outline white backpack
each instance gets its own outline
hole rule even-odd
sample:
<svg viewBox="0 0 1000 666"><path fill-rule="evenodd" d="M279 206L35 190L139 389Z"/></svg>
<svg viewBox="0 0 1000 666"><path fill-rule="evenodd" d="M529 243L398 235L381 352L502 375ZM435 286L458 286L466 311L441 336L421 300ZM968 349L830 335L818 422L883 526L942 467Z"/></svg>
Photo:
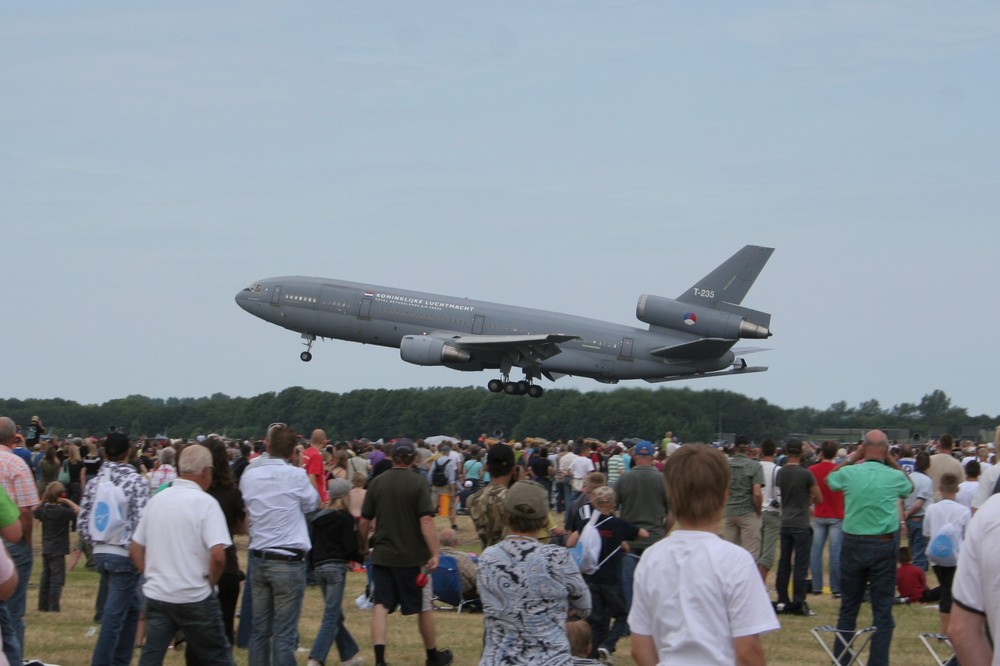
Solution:
<svg viewBox="0 0 1000 666"><path fill-rule="evenodd" d="M121 545L124 533L128 525L128 501L122 489L111 480L110 475L101 479L92 481L98 483L90 513L88 528L89 536L93 542L117 545Z"/></svg>
<svg viewBox="0 0 1000 666"><path fill-rule="evenodd" d="M620 544L605 560L600 560L602 542L600 534L597 528L613 516L608 516L598 524L597 520L601 515L599 511L593 510L589 520L582 530L579 540L572 550L573 557L582 573L589 575L594 573L621 548Z"/></svg>

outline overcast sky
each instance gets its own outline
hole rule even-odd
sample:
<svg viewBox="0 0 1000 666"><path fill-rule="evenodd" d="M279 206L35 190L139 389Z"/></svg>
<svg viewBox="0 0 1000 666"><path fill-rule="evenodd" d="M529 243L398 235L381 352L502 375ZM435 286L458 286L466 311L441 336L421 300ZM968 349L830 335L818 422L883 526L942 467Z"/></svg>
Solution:
<svg viewBox="0 0 1000 666"><path fill-rule="evenodd" d="M59 397L90 404L138 393L152 397L249 396L294 385L343 393L357 388L483 385L494 375L409 366L392 350L337 341L316 343L313 363L301 363L299 336L255 319L234 304L235 293L258 278L290 274L317 275L547 309L633 325L639 294L676 296L747 242L777 248L744 305L773 313L770 350L749 358L769 373L668 384L733 390L789 408L878 399L885 409L940 389L973 414L1000 415L997 279L1000 199L1000 5L916 3L453 2L342 3L6 3L0 7L0 201L6 262L0 283L9 317L1 335L4 398ZM566 378L548 386L605 391L601 383Z"/></svg>

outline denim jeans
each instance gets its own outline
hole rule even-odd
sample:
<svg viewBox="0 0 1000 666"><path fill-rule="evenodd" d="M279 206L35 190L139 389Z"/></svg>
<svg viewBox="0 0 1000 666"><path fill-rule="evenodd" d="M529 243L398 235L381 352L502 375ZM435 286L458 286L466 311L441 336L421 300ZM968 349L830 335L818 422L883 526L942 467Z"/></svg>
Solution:
<svg viewBox="0 0 1000 666"><path fill-rule="evenodd" d="M832 594L837 594L841 592L840 585L840 553L842 537L842 520L834 518L815 518L813 522L813 534L811 558L812 592L821 593L823 589L823 551L825 543L829 540L829 581Z"/></svg>
<svg viewBox="0 0 1000 666"><path fill-rule="evenodd" d="M157 666L161 664L178 629L183 631L187 644L187 650L196 654L199 665L210 666L233 666L230 645L225 635L220 605L214 593L203 600L191 603L169 603L146 597L146 637L139 661L139 666Z"/></svg>
<svg viewBox="0 0 1000 666"><path fill-rule="evenodd" d="M342 561L327 561L315 567L317 582L323 595L325 605L324 612L320 627L309 655L311 659L326 663L328 654L332 646L336 644L339 660L346 661L354 657L359 651L359 647L345 625L342 605L347 567L347 563Z"/></svg>
<svg viewBox="0 0 1000 666"><path fill-rule="evenodd" d="M591 593L592 605L592 612L587 616L587 621L591 628L592 636L591 658L596 658L598 648L606 648L611 654L615 652L618 640L629 634L629 627L627 621L628 611L625 604L625 597L621 586L588 582L588 587Z"/></svg>
<svg viewBox="0 0 1000 666"><path fill-rule="evenodd" d="M908 537L908 541L912 557L912 563L926 573L928 569L928 560L926 554L926 549L928 541L928 537L923 533L923 516L911 517L906 523Z"/></svg>
<svg viewBox="0 0 1000 666"><path fill-rule="evenodd" d="M91 662L92 666L128 666L131 662L140 609L140 600L138 592L140 575L128 556L114 554L94 553L94 561L101 576L107 583L107 596L102 615L101 628Z"/></svg>
<svg viewBox="0 0 1000 666"><path fill-rule="evenodd" d="M306 566L304 561L292 562L260 559L251 555L254 559L251 577L253 600L253 623L248 652L248 666L295 666L298 643L298 625L306 584Z"/></svg>
<svg viewBox="0 0 1000 666"><path fill-rule="evenodd" d="M21 664L24 650L24 615L26 611L27 591L30 579L33 560L31 545L22 540L16 543L3 540L5 546L18 574L18 583L14 593L6 601L0 602L0 631L3 641L3 650L10 664Z"/></svg>
<svg viewBox="0 0 1000 666"><path fill-rule="evenodd" d="M808 572L811 540L809 528L782 527L780 531L780 552L775 584L778 602L788 605L791 610L798 611L802 609L806 596L806 578ZM789 600L788 591L790 575L792 579L792 596Z"/></svg>
<svg viewBox="0 0 1000 666"><path fill-rule="evenodd" d="M632 606L634 578L635 571L640 560L640 555L633 552L629 552L624 555L621 560L621 577L622 585L626 606L626 612L630 611Z"/></svg>
<svg viewBox="0 0 1000 666"><path fill-rule="evenodd" d="M245 649L249 647L252 631L253 616L252 589L252 570L254 558L248 556L247 561L246 581L243 587L243 592L240 603L239 623L237 627L235 645Z"/></svg>
<svg viewBox="0 0 1000 666"><path fill-rule="evenodd" d="M896 581L897 541L893 539L883 540L853 536L845 533L843 537L840 562L841 566L841 587L842 597L837 626L842 635L837 645L841 664L847 664L851 661L846 654L840 655L842 643L846 644L855 630L857 618L867 585L870 581L872 613L872 624L877 628L870 643L869 666L886 666L889 662L889 651L895 624L892 613Z"/></svg>

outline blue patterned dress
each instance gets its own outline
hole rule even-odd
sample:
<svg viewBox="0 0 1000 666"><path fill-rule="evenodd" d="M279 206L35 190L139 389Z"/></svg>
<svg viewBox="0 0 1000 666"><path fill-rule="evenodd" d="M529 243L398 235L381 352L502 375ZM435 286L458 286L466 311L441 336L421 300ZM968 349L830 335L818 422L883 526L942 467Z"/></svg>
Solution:
<svg viewBox="0 0 1000 666"><path fill-rule="evenodd" d="M485 626L484 649L480 666L535 666L542 663L548 666L571 666L572 660L565 626L569 609L573 607L578 617L586 617L591 605L589 591L568 549L560 546L545 545L529 537L509 536L502 541L486 549L480 558L477 584L483 604Z"/></svg>

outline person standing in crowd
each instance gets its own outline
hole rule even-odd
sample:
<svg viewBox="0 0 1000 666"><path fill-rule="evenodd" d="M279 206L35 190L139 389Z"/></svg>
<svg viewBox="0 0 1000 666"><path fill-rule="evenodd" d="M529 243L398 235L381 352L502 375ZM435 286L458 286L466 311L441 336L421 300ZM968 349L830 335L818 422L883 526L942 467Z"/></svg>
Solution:
<svg viewBox="0 0 1000 666"><path fill-rule="evenodd" d="M831 490L826 482L829 474L836 466L835 460L839 444L831 440L827 440L821 445L820 452L821 461L809 467L808 471L813 475L823 500L814 507L813 533L811 553L812 594L819 594L823 592L823 548L828 542L829 585L834 598L840 598L840 553L842 537L842 524L844 513L844 502L843 493Z"/></svg>
<svg viewBox="0 0 1000 666"><path fill-rule="evenodd" d="M723 536L728 542L744 547L755 560L759 557L761 530L761 515L763 499L762 488L764 484L763 471L760 463L749 458L750 439L745 435L738 435L735 440L733 453L729 460L732 483L724 515Z"/></svg>
<svg viewBox="0 0 1000 666"><path fill-rule="evenodd" d="M620 509L621 519L644 530L647 536L634 539L628 542L628 550L621 560L621 574L627 612L631 608L634 572L640 558L646 549L664 537L672 524L662 475L653 465L654 450L651 442L643 441L634 447L634 467L624 472L614 486Z"/></svg>
<svg viewBox="0 0 1000 666"><path fill-rule="evenodd" d="M731 482L730 468L724 454L708 446L685 445L667 458L664 474L669 504L678 526L670 536L649 547L645 552L636 571L633 604L628 620L631 631L631 653L638 666L653 666L659 663L684 664L735 664L759 666L766 662L760 634L778 629L779 625L753 557L744 549L718 538L717 531L726 506L726 494ZM663 572L670 572L671 584L664 584ZM705 576L706 571L721 574Z"/></svg>
<svg viewBox="0 0 1000 666"><path fill-rule="evenodd" d="M971 518L971 513L969 509L955 501L958 490L958 478L950 472L941 477L940 487L942 499L929 507L926 513L924 526L928 540L928 554L940 586L939 612L942 632L947 634L953 598L952 591L957 562L956 553L960 554L960 545L967 526ZM950 552L945 552L941 558L936 555L937 549L930 546L937 537L951 540Z"/></svg>
<svg viewBox="0 0 1000 666"><path fill-rule="evenodd" d="M970 522L958 558L958 565L952 587L952 605L947 634L953 645L960 663L967 666L976 666L996 663L995 646L1000 643L1000 578L997 574L996 553L1000 551L1000 496L991 496L982 503Z"/></svg>
<svg viewBox="0 0 1000 666"><path fill-rule="evenodd" d="M431 485L431 497L432 503L440 512L441 502L447 502L447 514L453 529L458 529L455 521L456 511L456 489L460 479L458 463L452 458L450 445L446 442L442 442L438 447L437 453L430 457L427 462L428 477Z"/></svg>
<svg viewBox="0 0 1000 666"><path fill-rule="evenodd" d="M310 445L304 449L302 456L302 465L319 495L321 504L326 505L328 499L327 492L326 472L323 459L322 448L326 444L327 436L324 430L318 428L313 430L310 439Z"/></svg>
<svg viewBox="0 0 1000 666"><path fill-rule="evenodd" d="M614 515L614 511L618 503L614 490L608 486L601 486L591 492L590 500L594 511L599 512L594 524L600 535L601 543L597 570L583 576L590 592L592 610L587 620L591 627L594 646L590 656L599 658L603 663L613 663L618 640L628 634L627 616L628 612L624 593L621 564L627 548L626 542L650 537L648 532ZM572 548L580 538L580 532L572 532L567 541L567 547Z"/></svg>
<svg viewBox="0 0 1000 666"><path fill-rule="evenodd" d="M572 658L566 630L567 617L585 618L590 610L590 594L568 548L539 542L538 536L548 523L549 499L543 487L531 480L514 483L503 497L507 537L484 550L480 559L477 585L483 605L484 627L483 651L479 666L571 666Z"/></svg>
<svg viewBox="0 0 1000 666"><path fill-rule="evenodd" d="M212 481L213 463L211 452L202 444L193 444L184 448L178 465L180 474L171 485L151 498L133 536L130 552L134 565L144 577L143 591L146 601L146 637L138 666L161 665L176 632L183 631L188 651L197 658L197 663L207 666L234 666L230 644L226 637L220 606L213 589L224 571L226 558L225 549L232 545L224 514L218 502L206 492Z"/></svg>
<svg viewBox="0 0 1000 666"><path fill-rule="evenodd" d="M481 544L484 549L489 546L499 542L503 537L506 521L504 513L504 495L512 480L515 469L515 456L512 448L506 444L496 443L488 449L486 457L486 467L490 477L490 482L467 500L467 505Z"/></svg>
<svg viewBox="0 0 1000 666"><path fill-rule="evenodd" d="M225 517L230 540L237 534L242 535L247 533L247 515L242 495L233 477L232 471L228 463L228 454L225 446L218 438L212 438L205 442L212 456L213 471L211 483L206 492L218 502ZM235 613L240 591L241 584L245 579L244 573L240 570L236 547L232 542L225 550L226 559L223 571L218 580L218 599L221 609L226 637L231 646L235 645L234 638Z"/></svg>
<svg viewBox="0 0 1000 666"><path fill-rule="evenodd" d="M937 502L941 499L940 488L941 477L946 473L954 473L960 482L965 480L964 470L960 461L953 456L954 440L950 434L945 433L938 440L938 452L930 457L930 464L926 473L931 478L933 485L933 501Z"/></svg>
<svg viewBox="0 0 1000 666"><path fill-rule="evenodd" d="M248 651L249 666L291 666L295 664L298 644L298 625L306 584L306 556L311 546L305 516L318 508L319 495L303 469L290 463L295 451L296 435L286 424L275 423L269 427L267 435L267 457L258 458L243 473L240 484L249 519L250 541L248 551L253 602L252 607L253 626Z"/></svg>
<svg viewBox="0 0 1000 666"><path fill-rule="evenodd" d="M374 520L375 530L371 543L373 595L374 606L371 624L371 632L376 666L385 666L388 614L399 606L403 615L418 614L418 627L426 652L426 666L448 666L454 661L451 651L438 649L432 602L432 584L424 578L438 566L438 539L433 520L436 511L431 502L429 486L425 478L411 469L416 455L413 441L401 438L394 443L391 452L393 467L372 479L366 495L358 527L363 556L368 554L368 538Z"/></svg>
<svg viewBox="0 0 1000 666"><path fill-rule="evenodd" d="M46 488L42 498L43 503L34 510L34 517L39 520L42 526L42 549L43 567L39 585L38 609L42 612L60 612L60 602L66 574L66 556L70 551L70 527L81 507L69 500L64 485L56 481L50 483Z"/></svg>
<svg viewBox="0 0 1000 666"><path fill-rule="evenodd" d="M913 489L903 503L902 526L906 534L913 558L913 564L926 573L928 568L928 562L926 554L927 534L924 529L923 523L926 510L932 503L933 491L933 484L931 479L926 473L930 464L930 458L926 452L922 451L916 454L913 471L909 475L910 480L913 485Z"/></svg>
<svg viewBox="0 0 1000 666"><path fill-rule="evenodd" d="M780 490L782 500L780 540L780 557L775 583L777 594L777 610L797 615L814 615L806 602L806 585L811 549L809 502L820 504L824 499L814 476L800 464L804 444L799 439L790 439L785 446L787 460L778 472L776 481ZM792 598L788 599L789 577L792 577Z"/></svg>
<svg viewBox="0 0 1000 666"><path fill-rule="evenodd" d="M897 541L900 526L898 501L910 494L914 485L889 453L887 437L883 431L873 430L867 433L861 445L828 475L827 482L830 489L844 492L845 508L841 554L841 587L842 597L837 626L840 636L837 641L836 654L842 658L855 631L857 618L866 590L870 590L873 620L876 630L871 641L869 665L882 666L889 663L889 651L895 624L892 614L896 577Z"/></svg>
<svg viewBox="0 0 1000 666"><path fill-rule="evenodd" d="M773 568L776 548L779 541L781 522L781 504L780 491L777 486L777 473L780 468L775 462L776 444L772 438L764 438L761 443L761 458L759 462L762 469L762 474L765 481L762 491L761 534L761 546L759 555L757 559L758 569L765 584L769 571Z"/></svg>
<svg viewBox="0 0 1000 666"><path fill-rule="evenodd" d="M324 666L331 648L336 645L338 656L343 666L360 666L363 662L358 646L345 624L342 603L349 562L362 560L359 550L357 523L348 510L348 496L352 486L346 479L333 479L329 482L327 506L312 518L313 547L311 556L316 578L324 600L324 610L320 627L309 654L308 666Z"/></svg>
<svg viewBox="0 0 1000 666"><path fill-rule="evenodd" d="M78 521L78 531L93 548L93 558L107 591L101 617L101 627L91 662L92 666L126 666L130 663L139 619L140 601L138 591L141 576L129 556L129 549L134 532L143 514L150 495L149 483L129 462L133 449L127 436L120 432L110 432L103 443L107 459L91 482L87 483ZM108 506L116 504L118 508L112 507L109 520ZM114 515L122 515L122 520L115 520Z"/></svg>
<svg viewBox="0 0 1000 666"><path fill-rule="evenodd" d="M2 542L17 570L17 583L14 592L4 601L0 601L0 632L2 636L4 653L12 664L21 664L24 645L24 618L27 602L27 592L33 561L32 547L33 509L39 502L35 479L27 463L12 451L16 440L16 425L9 417L0 417L0 483L19 510L21 530L20 538L13 542L5 536Z"/></svg>
<svg viewBox="0 0 1000 666"><path fill-rule="evenodd" d="M176 448L169 446L160 450L157 455L157 463L154 469L150 472L148 477L151 491L155 492L163 485L172 482L177 476L177 471L175 466L176 458Z"/></svg>

